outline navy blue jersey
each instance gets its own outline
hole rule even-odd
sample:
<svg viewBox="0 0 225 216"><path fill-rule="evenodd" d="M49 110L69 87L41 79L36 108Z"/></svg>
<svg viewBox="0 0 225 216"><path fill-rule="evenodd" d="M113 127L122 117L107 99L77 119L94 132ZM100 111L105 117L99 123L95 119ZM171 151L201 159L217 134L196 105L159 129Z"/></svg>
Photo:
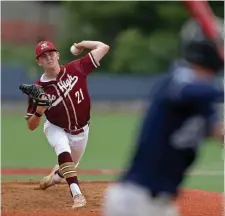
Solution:
<svg viewBox="0 0 225 216"><path fill-rule="evenodd" d="M194 71L186 64L179 64L172 68L168 75L156 89L150 105L147 111L132 162L127 173L124 173L123 180L133 182L151 190L152 195L156 195L163 192L175 195L178 187L182 180L187 169L194 161L200 144L203 138L207 136L209 130L218 120L217 112L214 106L216 102L223 101L224 93L213 86L212 81L199 79L195 75Z"/></svg>

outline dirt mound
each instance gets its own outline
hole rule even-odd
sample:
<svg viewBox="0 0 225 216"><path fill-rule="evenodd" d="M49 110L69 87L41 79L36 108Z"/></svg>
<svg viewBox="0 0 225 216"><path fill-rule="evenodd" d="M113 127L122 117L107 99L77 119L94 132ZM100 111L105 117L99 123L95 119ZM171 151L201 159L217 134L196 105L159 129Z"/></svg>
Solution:
<svg viewBox="0 0 225 216"><path fill-rule="evenodd" d="M81 188L88 201L87 207L73 211L71 210L72 200L66 184L60 184L44 191L38 189L38 183L34 181L26 182L21 182L10 182L2 183L2 216L40 216L48 216L52 215L57 216L100 216L101 199L108 182L101 181L81 182ZM209 192L198 190L183 190L177 202L179 206L182 216L221 216L223 211L222 198L222 194L214 192Z"/></svg>
<svg viewBox="0 0 225 216"><path fill-rule="evenodd" d="M212 192L200 190L183 190L180 194L178 201L178 203L180 210L182 216L219 216L224 215L223 200L223 198L222 193Z"/></svg>

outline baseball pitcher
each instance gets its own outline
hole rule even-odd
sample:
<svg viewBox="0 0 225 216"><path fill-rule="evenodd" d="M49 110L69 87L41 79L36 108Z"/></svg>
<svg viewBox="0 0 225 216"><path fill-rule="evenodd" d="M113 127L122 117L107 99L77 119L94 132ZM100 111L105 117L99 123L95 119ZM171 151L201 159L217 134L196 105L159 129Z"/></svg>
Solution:
<svg viewBox="0 0 225 216"><path fill-rule="evenodd" d="M36 83L31 85L23 84L20 86L20 90L30 96L26 116L28 128L33 131L39 126L42 116L45 115L46 119L44 126L44 133L50 145L54 150L58 159L58 164L53 169L51 173L40 181L40 188L44 190L60 182L63 178L67 181L73 200L72 209L85 206L86 200L82 194L80 189L76 171L76 168L83 155L87 145L90 120L90 99L87 87L87 76L94 70L100 66L100 60L108 53L109 46L101 42L95 41L83 41L72 46L70 51L75 55L79 55L85 48L91 51L81 58L70 62L63 66L60 66L59 61L60 55L52 42L48 41L42 41L36 45L36 63L43 68L44 72Z"/></svg>
<svg viewBox="0 0 225 216"><path fill-rule="evenodd" d="M171 68L165 79L158 85L154 92L150 106L146 114L136 149L128 171L123 175L119 181L107 189L103 209L104 216L175 216L179 215L177 210L173 201L177 195L179 187L183 181L187 169L192 165L196 158L202 140L207 136L213 136L223 140L222 124L220 124L220 119L214 106L216 102L223 102L224 98L224 91L213 84L213 79L218 71L224 67L224 61L219 54L215 43L220 43L223 47L223 36L219 35L218 41L211 41L207 39L195 21L191 21L186 24L182 30L181 38L183 43L183 54L182 59L178 60ZM223 28L223 22L221 22L219 27Z"/></svg>

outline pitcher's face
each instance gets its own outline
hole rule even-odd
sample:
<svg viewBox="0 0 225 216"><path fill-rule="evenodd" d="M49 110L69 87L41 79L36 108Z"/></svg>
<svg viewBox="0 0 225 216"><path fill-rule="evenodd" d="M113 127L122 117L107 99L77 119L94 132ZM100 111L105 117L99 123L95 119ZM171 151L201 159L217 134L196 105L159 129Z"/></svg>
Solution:
<svg viewBox="0 0 225 216"><path fill-rule="evenodd" d="M59 56L59 52L53 51L47 51L45 52L38 57L37 62L39 65L40 66L44 68L45 69L55 68L59 63L58 64Z"/></svg>

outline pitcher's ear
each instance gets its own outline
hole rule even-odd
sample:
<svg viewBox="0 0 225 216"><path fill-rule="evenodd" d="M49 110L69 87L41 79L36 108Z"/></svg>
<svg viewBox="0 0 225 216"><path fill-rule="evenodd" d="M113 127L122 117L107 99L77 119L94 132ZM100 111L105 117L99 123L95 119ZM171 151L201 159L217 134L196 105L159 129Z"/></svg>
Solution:
<svg viewBox="0 0 225 216"><path fill-rule="evenodd" d="M36 63L40 66L42 66L40 62L39 64L39 62L36 58Z"/></svg>

